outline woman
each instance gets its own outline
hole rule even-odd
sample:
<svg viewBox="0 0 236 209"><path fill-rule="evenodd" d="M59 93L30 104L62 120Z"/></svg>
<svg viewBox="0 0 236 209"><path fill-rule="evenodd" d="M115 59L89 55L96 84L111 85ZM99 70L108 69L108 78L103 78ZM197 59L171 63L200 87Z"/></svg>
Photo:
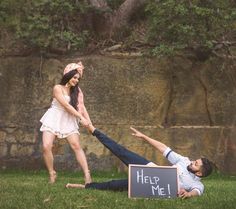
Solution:
<svg viewBox="0 0 236 209"><path fill-rule="evenodd" d="M40 131L42 131L43 153L44 160L49 173L49 183L54 183L57 177L56 172L53 165L53 157L52 150L53 142L57 136L57 138L67 138L68 141L75 154L76 159L82 168L84 173L84 177L85 183L91 183L91 178L85 154L79 143L79 131L78 120L83 126L87 127L91 122L89 115L84 105L83 98L83 94L81 90L78 85L79 81L82 76L84 67L81 62L78 63L72 63L68 64L64 70L63 76L61 80L60 84L55 85L53 89L53 100L51 106L43 116L40 120L42 124Z"/></svg>

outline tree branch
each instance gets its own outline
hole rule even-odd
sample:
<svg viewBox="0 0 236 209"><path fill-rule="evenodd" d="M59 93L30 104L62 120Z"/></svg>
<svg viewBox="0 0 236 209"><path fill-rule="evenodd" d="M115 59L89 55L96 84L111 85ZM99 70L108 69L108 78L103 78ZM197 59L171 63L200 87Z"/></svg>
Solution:
<svg viewBox="0 0 236 209"><path fill-rule="evenodd" d="M236 56L230 55L220 54L215 51L212 51L212 53L217 57L222 58L226 59L225 58L229 59L236 60Z"/></svg>
<svg viewBox="0 0 236 209"><path fill-rule="evenodd" d="M88 0L91 5L98 9L108 9L109 8L107 4L107 1L105 0Z"/></svg>

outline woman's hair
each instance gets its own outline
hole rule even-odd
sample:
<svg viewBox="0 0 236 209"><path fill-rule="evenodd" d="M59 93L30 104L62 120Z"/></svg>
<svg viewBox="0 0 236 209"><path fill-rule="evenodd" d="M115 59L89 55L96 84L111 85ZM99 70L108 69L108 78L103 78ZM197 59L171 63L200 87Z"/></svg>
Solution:
<svg viewBox="0 0 236 209"><path fill-rule="evenodd" d="M70 104L77 110L78 110L78 106L77 108L78 102L78 95L79 91L78 84L76 85L71 87L70 90ZM72 70L65 74L62 78L60 84L62 85L66 85L73 76L79 72L75 69L76 70Z"/></svg>

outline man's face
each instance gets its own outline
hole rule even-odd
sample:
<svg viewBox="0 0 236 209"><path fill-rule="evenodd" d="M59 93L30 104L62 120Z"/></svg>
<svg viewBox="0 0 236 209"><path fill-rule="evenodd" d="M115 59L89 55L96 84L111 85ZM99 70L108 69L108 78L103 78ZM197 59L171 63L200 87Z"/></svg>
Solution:
<svg viewBox="0 0 236 209"><path fill-rule="evenodd" d="M198 160L192 161L191 162L187 167L188 171L192 172L193 173L198 176L201 176L202 175L201 168L203 164L201 159L196 159Z"/></svg>

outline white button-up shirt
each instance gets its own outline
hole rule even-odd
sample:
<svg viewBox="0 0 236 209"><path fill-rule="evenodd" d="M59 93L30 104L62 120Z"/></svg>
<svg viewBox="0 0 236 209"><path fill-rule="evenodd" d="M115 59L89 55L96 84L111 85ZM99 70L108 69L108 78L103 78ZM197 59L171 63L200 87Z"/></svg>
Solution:
<svg viewBox="0 0 236 209"><path fill-rule="evenodd" d="M191 162L188 157L185 157L180 155L173 151L168 147L164 152L163 154L168 160L171 164L177 167L178 172L179 186L180 188L184 188L187 192L188 191L196 190L199 194L200 195L202 194L204 190L204 186L201 182L199 177L192 173L187 170L187 167Z"/></svg>

